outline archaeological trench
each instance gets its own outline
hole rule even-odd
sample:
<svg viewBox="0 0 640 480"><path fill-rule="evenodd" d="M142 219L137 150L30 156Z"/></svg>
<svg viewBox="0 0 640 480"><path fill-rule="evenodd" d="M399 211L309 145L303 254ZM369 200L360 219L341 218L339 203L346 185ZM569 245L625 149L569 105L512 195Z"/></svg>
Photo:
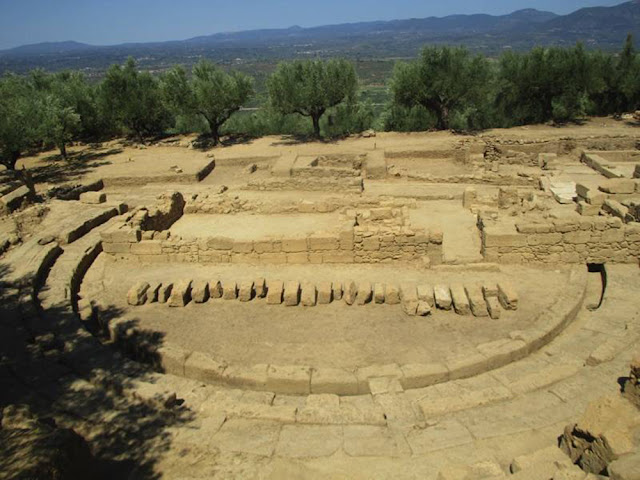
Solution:
<svg viewBox="0 0 640 480"><path fill-rule="evenodd" d="M477 136L381 134L334 143L285 144L272 138L202 153L173 138L142 149L132 148L62 185L39 184L44 200L29 205L25 188L10 182L3 187L0 240L2 429L1 478L367 478L579 480L604 478L640 480L640 360L637 342L640 335L640 135L632 127L609 134L593 127L576 128L570 138L551 128L533 134L510 130Z"/></svg>

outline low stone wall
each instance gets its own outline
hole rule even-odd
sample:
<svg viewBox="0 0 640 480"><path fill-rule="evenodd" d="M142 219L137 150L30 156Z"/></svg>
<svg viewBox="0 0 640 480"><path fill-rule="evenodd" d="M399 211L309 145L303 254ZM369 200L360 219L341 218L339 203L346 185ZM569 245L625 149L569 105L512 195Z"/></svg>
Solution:
<svg viewBox="0 0 640 480"><path fill-rule="evenodd" d="M265 180L257 180L251 181L243 188L247 190L274 191L300 190L307 191L340 192L347 193L360 193L364 190L362 177L298 177L281 177Z"/></svg>
<svg viewBox="0 0 640 480"><path fill-rule="evenodd" d="M533 262L554 263L628 263L637 262L640 255L640 223L625 224L618 218L597 216L599 217L583 217L577 220L558 220L536 223L520 223L509 227L486 224L481 219L479 223L482 235L482 251L485 261L505 263L529 263Z"/></svg>
<svg viewBox="0 0 640 480"><path fill-rule="evenodd" d="M540 175L527 175L523 176L515 175L490 173L476 174L470 174L446 176L442 176L422 175L413 173L409 173L406 177L409 181L414 181L434 183L451 183L455 184L459 183L468 184L504 186L536 187L539 185Z"/></svg>
<svg viewBox="0 0 640 480"><path fill-rule="evenodd" d="M165 233L157 232L150 236L128 225L124 225L102 233L104 252L120 259L137 260L144 262L232 263L301 264L340 263L375 263L387 261L417 261L427 256L432 264L442 264L442 247L443 237L441 231L412 230L406 227L389 227L375 226L348 228L336 233L320 233L298 238L261 239L244 241L223 237L214 237L198 239L185 239L169 236Z"/></svg>

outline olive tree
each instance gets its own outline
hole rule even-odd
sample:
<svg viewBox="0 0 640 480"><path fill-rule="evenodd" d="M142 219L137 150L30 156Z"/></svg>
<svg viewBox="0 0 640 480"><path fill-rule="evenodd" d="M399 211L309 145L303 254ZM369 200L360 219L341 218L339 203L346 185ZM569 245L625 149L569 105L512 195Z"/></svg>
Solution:
<svg viewBox="0 0 640 480"><path fill-rule="evenodd" d="M0 163L13 173L34 193L33 183L29 174L25 169L17 170L17 162L26 150L32 147L38 139L40 122L35 93L31 85L25 80L13 75L8 75L0 80Z"/></svg>
<svg viewBox="0 0 640 480"><path fill-rule="evenodd" d="M312 118L314 134L320 137L320 119L329 108L334 107L346 101L350 102L355 99L358 85L358 79L354 67L350 62L340 59L335 59L324 62L309 60L305 61L283 62L278 65L275 72L269 77L267 83L271 105L282 114L291 114L295 113Z"/></svg>
<svg viewBox="0 0 640 480"><path fill-rule="evenodd" d="M100 97L103 109L105 113L118 121L124 126L136 134L141 143L144 143L144 135L161 133L168 124L170 119L162 100L159 83L149 72L139 72L133 59L129 58L123 66L113 65L108 69L105 78L100 86Z"/></svg>
<svg viewBox="0 0 640 480"><path fill-rule="evenodd" d="M162 80L162 88L165 101L171 110L176 114L199 115L207 121L214 146L220 143L220 129L229 118L243 106L253 93L252 79L238 72L226 73L211 62L206 60L202 60L193 67L191 79L187 77L186 71L181 67L176 67L164 76Z"/></svg>
<svg viewBox="0 0 640 480"><path fill-rule="evenodd" d="M437 129L450 129L451 114L455 110L482 103L490 78L490 69L487 59L481 56L471 56L466 49L457 47L428 47L423 49L419 60L409 63L400 63L396 65L391 82L391 90L394 104L401 107L410 108L420 105L437 116Z"/></svg>

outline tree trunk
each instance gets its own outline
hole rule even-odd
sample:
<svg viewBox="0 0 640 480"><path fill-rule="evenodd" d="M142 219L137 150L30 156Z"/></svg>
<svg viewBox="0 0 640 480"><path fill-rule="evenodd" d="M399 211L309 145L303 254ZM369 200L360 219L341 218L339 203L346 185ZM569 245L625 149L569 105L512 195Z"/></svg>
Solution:
<svg viewBox="0 0 640 480"><path fill-rule="evenodd" d="M313 123L314 135L315 137L320 138L320 126L319 124L320 118L322 114L313 114L311 115Z"/></svg>
<svg viewBox="0 0 640 480"><path fill-rule="evenodd" d="M63 140L60 145L59 147L61 155L65 161L66 160L68 159L67 153L66 144Z"/></svg>
<svg viewBox="0 0 640 480"><path fill-rule="evenodd" d="M438 119L438 124L437 126L439 130L448 130L450 125L449 120L449 108L443 105L440 105L437 113Z"/></svg>
<svg viewBox="0 0 640 480"><path fill-rule="evenodd" d="M219 125L214 123L210 123L211 136L212 136L214 144L214 146L218 146L220 143Z"/></svg>

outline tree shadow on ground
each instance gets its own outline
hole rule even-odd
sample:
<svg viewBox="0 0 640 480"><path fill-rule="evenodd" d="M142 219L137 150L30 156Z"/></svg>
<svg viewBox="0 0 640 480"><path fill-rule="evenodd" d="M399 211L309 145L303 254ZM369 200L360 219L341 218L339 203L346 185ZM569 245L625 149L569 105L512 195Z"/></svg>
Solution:
<svg viewBox="0 0 640 480"><path fill-rule="evenodd" d="M163 393L142 398L128 393L137 382L154 382L154 375L151 369L136 362L129 361L116 351L103 344L87 332L67 301L42 311L33 301L33 278L22 278L10 284L1 280L10 276L10 268L0 265L0 365L0 411L8 405L26 405L39 418L51 419L59 428L71 428L87 440L94 459L91 476L97 479L125 478L134 479L157 479L161 475L154 470L154 465L171 444L170 428L191 422L192 412L181 406L179 401ZM136 330L136 336L129 338L129 347L146 352L147 357L153 364L155 352L163 343L162 334ZM0 470L11 478L16 478L22 473L5 470L17 464L10 448L0 450ZM100 314L106 323L122 317L124 312L114 305L102 308ZM33 463L39 460L39 451L28 450L28 454L33 456ZM133 318L128 325L132 329L138 322Z"/></svg>
<svg viewBox="0 0 640 480"><path fill-rule="evenodd" d="M339 142L340 138L336 137L319 138L315 136L311 135L286 135L282 136L280 141L271 142L271 146L293 146L303 144L317 143L326 145L331 144L335 145Z"/></svg>

